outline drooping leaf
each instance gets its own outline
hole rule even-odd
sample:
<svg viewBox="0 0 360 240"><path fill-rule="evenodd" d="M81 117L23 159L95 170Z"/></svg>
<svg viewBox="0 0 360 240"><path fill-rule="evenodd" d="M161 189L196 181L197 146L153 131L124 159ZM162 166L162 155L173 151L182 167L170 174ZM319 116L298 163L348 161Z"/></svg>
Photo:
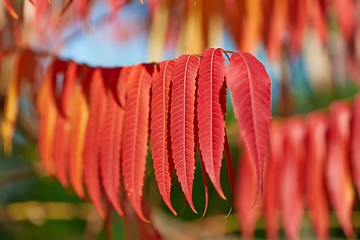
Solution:
<svg viewBox="0 0 360 240"><path fill-rule="evenodd" d="M256 224L261 212L261 206L257 205L253 206L256 199L257 189L257 179L255 167L252 163L251 159L248 154L246 148L242 148L242 156L239 165L237 184L235 204L237 211L237 216L241 225L241 233L243 239L250 239L254 238L254 232Z"/></svg>
<svg viewBox="0 0 360 240"><path fill-rule="evenodd" d="M331 106L330 115L330 124L327 161L326 172L326 182L330 197L330 201L334 209L339 222L346 236L350 237L354 235L352 224L352 211L355 198L355 194L351 178L349 155L350 139L351 108L346 102L336 102Z"/></svg>
<svg viewBox="0 0 360 240"><path fill-rule="evenodd" d="M121 146L123 129L124 115L124 110L117 104L114 92L115 91L118 78L118 73L116 73L112 76L107 76L106 80L108 83L107 96L108 100L106 114L101 137L101 150L100 148L101 156L101 175L103 187L108 198L115 210L121 215L123 215L123 211L120 205L119 192L120 194L120 181L121 151ZM107 75L111 75L111 71L110 73ZM103 73L104 75L104 68Z"/></svg>
<svg viewBox="0 0 360 240"><path fill-rule="evenodd" d="M72 102L72 108L70 122L71 125L69 145L69 163L70 181L71 185L78 196L83 199L85 198L84 189L83 171L84 163L83 153L84 149L84 144L86 132L86 128L89 116L89 111L83 89L80 85L76 85L75 91Z"/></svg>
<svg viewBox="0 0 360 240"><path fill-rule="evenodd" d="M263 65L253 56L247 53L234 53L231 57L227 73L227 80L233 102L235 117L237 118L242 138L250 156L255 165L257 177L258 194L262 192L263 184L264 161L266 152L268 148L269 131L271 120L271 108L270 104L271 98L271 82Z"/></svg>
<svg viewBox="0 0 360 240"><path fill-rule="evenodd" d="M223 199L226 199L221 188L220 178L220 174L225 131L225 121L221 106L221 102L227 101L219 98L224 98L227 96L220 94L225 78L225 60L220 49L209 48L203 54L199 68L199 72L197 96L197 118L199 134L198 133L200 151L204 162L205 169L216 190Z"/></svg>
<svg viewBox="0 0 360 240"><path fill-rule="evenodd" d="M359 149L360 143L360 94L358 94L355 99L354 102L353 112L352 125L352 129L351 150L351 156L352 164L351 164L354 182L357 188L358 196L360 196L360 147Z"/></svg>
<svg viewBox="0 0 360 240"><path fill-rule="evenodd" d="M285 133L285 157L282 170L280 196L281 206L284 228L287 238L292 239L297 239L298 237L304 211L304 189L305 185L303 180L305 175L305 132L305 128L302 119L293 117L286 122L286 127L282 129Z"/></svg>
<svg viewBox="0 0 360 240"><path fill-rule="evenodd" d="M328 239L329 211L325 181L325 172L327 149L327 141L326 136L328 128L328 123L325 115L320 113L313 113L307 117L306 121L307 125L307 154L306 161L307 159L306 178L306 189L307 203L310 217L316 236L320 239Z"/></svg>
<svg viewBox="0 0 360 240"><path fill-rule="evenodd" d="M284 144L284 133L282 125L282 122L273 121L270 131L269 157L267 162L265 171L264 196L264 213L266 225L266 234L269 239L278 239L279 223L280 211L279 186L281 182L281 166L285 159Z"/></svg>
<svg viewBox="0 0 360 240"><path fill-rule="evenodd" d="M195 154L194 131L194 125L195 93L196 79L199 63L199 59L193 55L181 55L175 63L174 73L172 79L172 90L171 109L170 113L171 117L171 138L174 163L177 175L186 199L189 204L191 209L196 213L192 199L192 194L195 165Z"/></svg>
<svg viewBox="0 0 360 240"><path fill-rule="evenodd" d="M70 116L72 108L72 102L75 89L76 85L77 75L77 65L73 62L68 63L70 64L66 64L66 72L62 84L61 94L58 103L58 112L56 118L53 147L53 154L55 170L56 175L60 182L64 187L68 187L68 171L69 167L70 145L70 130L71 132Z"/></svg>
<svg viewBox="0 0 360 240"><path fill-rule="evenodd" d="M1 130L1 134L3 142L3 146L5 154L10 154L12 151L12 142L15 129L16 119L17 121L19 99L20 89L20 64L21 54L14 54L13 67L9 77L9 84L7 90L6 96L5 98L4 109L2 113Z"/></svg>
<svg viewBox="0 0 360 240"><path fill-rule="evenodd" d="M9 76L8 84L5 98L4 107L2 114L1 129L1 136L2 134L4 152L7 154L11 153L12 149L12 142L17 120L19 108L19 100L23 83L26 80L31 83L34 78L34 68L29 67L35 65L35 54L27 49L12 55L12 65L11 70Z"/></svg>
<svg viewBox="0 0 360 240"><path fill-rule="evenodd" d="M54 94L53 67L54 69L53 62L48 68L46 72L41 86L38 93L37 98L37 107L39 115L39 126L38 141L39 153L41 161L47 175L51 177L54 173L53 156L53 143L57 111Z"/></svg>
<svg viewBox="0 0 360 240"><path fill-rule="evenodd" d="M84 175L85 185L90 198L93 203L102 217L106 216L102 200L101 190L100 173L100 138L104 120L107 101L105 88L100 69L96 69L93 74L90 84L89 103L89 118L87 124L84 151Z"/></svg>
<svg viewBox="0 0 360 240"><path fill-rule="evenodd" d="M144 183L146 160L147 152L149 109L152 66L140 64L133 67L128 79L127 90L127 99L124 124L124 129L122 147L122 172L126 192L131 204L139 218L145 221L147 221L142 211L142 191Z"/></svg>
<svg viewBox="0 0 360 240"><path fill-rule="evenodd" d="M152 154L154 171L160 193L165 203L174 215L178 215L172 206L170 194L171 188L171 173L169 167L169 163L172 159L170 140L169 130L170 116L170 83L174 68L175 62L174 60L160 62L156 68L153 75L152 86L151 113L151 132Z"/></svg>

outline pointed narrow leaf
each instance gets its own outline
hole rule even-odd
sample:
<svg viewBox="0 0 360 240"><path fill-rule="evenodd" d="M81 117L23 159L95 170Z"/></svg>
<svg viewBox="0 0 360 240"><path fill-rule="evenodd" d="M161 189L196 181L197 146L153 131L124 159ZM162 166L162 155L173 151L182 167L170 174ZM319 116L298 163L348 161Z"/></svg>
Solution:
<svg viewBox="0 0 360 240"><path fill-rule="evenodd" d="M102 183L106 194L109 200L116 211L121 215L123 215L123 211L119 203L120 181L120 163L121 146L123 127L124 110L120 108L116 101L115 97L112 93L108 92L108 101L105 119L103 126L102 134L101 153L101 171Z"/></svg>
<svg viewBox="0 0 360 240"><path fill-rule="evenodd" d="M266 152L268 148L269 131L271 120L271 82L263 65L253 56L247 53L236 53L232 54L228 68L227 77L228 84L231 94L235 115L238 121L242 138L248 151L250 157L256 166L258 193L262 193L263 183L264 162Z"/></svg>
<svg viewBox="0 0 360 240"><path fill-rule="evenodd" d="M3 142L3 146L5 154L10 154L12 151L12 144L15 127L17 119L19 107L20 81L21 70L20 66L21 54L15 54L13 62L12 70L10 74L9 84L7 89L4 106L4 109L2 113L1 130L1 135Z"/></svg>
<svg viewBox="0 0 360 240"><path fill-rule="evenodd" d="M304 188L305 186L304 181L300 181L305 177L305 141L305 127L301 118L291 118L286 123L286 127L282 129L285 133L285 157L283 165L280 186L280 197L282 214L284 225L284 231L288 239L297 239L298 237L304 211Z"/></svg>
<svg viewBox="0 0 360 240"><path fill-rule="evenodd" d="M69 143L70 139L71 124L70 123L70 116L72 108L74 91L75 91L77 76L77 65L73 62L68 63L70 64L65 64L66 70L62 85L61 93L58 106L58 110L55 127L54 138L53 156L56 176L64 187L68 187L68 176L70 147Z"/></svg>
<svg viewBox="0 0 360 240"><path fill-rule="evenodd" d="M154 171L160 193L165 203L174 215L178 215L172 206L170 194L171 188L171 175L169 167L169 164L172 158L169 132L170 114L169 116L170 104L170 83L174 68L175 61L171 60L169 61L165 61L158 64L153 75L152 86L151 115L151 132L152 154Z"/></svg>
<svg viewBox="0 0 360 240"><path fill-rule="evenodd" d="M83 199L85 198L84 191L83 169L84 165L83 160L84 142L85 140L86 128L89 116L89 112L88 107L84 93L82 88L79 84L75 90L70 124L71 124L70 136L69 151L69 163L70 181L73 188L76 193L79 197Z"/></svg>
<svg viewBox="0 0 360 240"><path fill-rule="evenodd" d="M199 145L206 172L208 173L209 177L220 196L224 199L226 199L221 188L220 177L220 172L221 168L225 129L225 121L221 106L221 102L227 101L219 98L224 98L227 96L220 94L225 78L225 60L220 49L209 48L204 52L199 67L198 90L198 101L197 112L199 135Z"/></svg>
<svg viewBox="0 0 360 240"><path fill-rule="evenodd" d="M284 147L284 132L282 127L283 123L273 121L270 131L269 158L267 162L265 171L264 196L264 213L266 225L266 234L268 239L278 239L279 231L280 204L279 193L279 186L281 182L280 175L281 177L281 166L283 165L285 156Z"/></svg>
<svg viewBox="0 0 360 240"><path fill-rule="evenodd" d="M326 136L328 128L328 123L325 115L320 113L313 113L306 118L307 125L307 143L308 147L307 152L308 154L306 158L307 160L306 176L307 202L310 217L316 236L320 239L328 239L329 213L329 206L327 196L325 181L325 167L327 151L327 141Z"/></svg>
<svg viewBox="0 0 360 240"><path fill-rule="evenodd" d="M100 171L99 160L100 162L100 138L105 114L106 106L106 95L105 88L101 74L100 69L96 69L92 77L90 85L89 104L89 117L87 125L85 141L84 152L84 175L85 185L90 198L99 212L102 217L106 216L105 215L104 205L103 207L101 192Z"/></svg>
<svg viewBox="0 0 360 240"><path fill-rule="evenodd" d="M354 182L357 188L358 196L360 196L360 143L360 94L358 94L355 99L354 102L354 112L352 122L352 133L353 131L351 142L352 157L351 155L352 162L352 165Z"/></svg>
<svg viewBox="0 0 360 240"><path fill-rule="evenodd" d="M181 55L175 63L174 73L172 79L172 83L171 116L171 138L174 163L179 182L191 209L196 212L193 204L192 197L195 163L194 121L195 115L195 93L196 79L199 63L199 59L193 55Z"/></svg>
<svg viewBox="0 0 360 240"><path fill-rule="evenodd" d="M122 172L126 192L131 204L139 218L146 222L142 209L142 191L144 183L146 160L148 144L148 126L150 102L150 93L152 66L140 64L133 67L128 79L127 90L127 99L124 124L124 129L122 147Z"/></svg>
<svg viewBox="0 0 360 240"><path fill-rule="evenodd" d="M241 160L239 166L237 184L235 205L237 210L237 216L241 225L241 233L243 239L250 239L254 238L254 232L257 221L260 215L261 206L257 205L253 206L256 199L257 187L256 171L254 166L251 161L247 152L246 148L242 148L242 155Z"/></svg>
<svg viewBox="0 0 360 240"><path fill-rule="evenodd" d="M53 158L53 143L57 111L56 106L54 95L54 82L52 77L53 75L53 63L48 68L46 72L41 86L38 93L37 98L37 109L39 113L39 122L38 145L40 158L43 166L47 175L51 177L54 173Z"/></svg>
<svg viewBox="0 0 360 240"><path fill-rule="evenodd" d="M326 172L326 182L330 197L330 201L340 224L346 236L349 238L355 234L352 226L352 210L354 205L355 195L351 178L349 157L350 132L351 110L350 106L344 102L336 102L331 106L330 115L330 126L327 161Z"/></svg>

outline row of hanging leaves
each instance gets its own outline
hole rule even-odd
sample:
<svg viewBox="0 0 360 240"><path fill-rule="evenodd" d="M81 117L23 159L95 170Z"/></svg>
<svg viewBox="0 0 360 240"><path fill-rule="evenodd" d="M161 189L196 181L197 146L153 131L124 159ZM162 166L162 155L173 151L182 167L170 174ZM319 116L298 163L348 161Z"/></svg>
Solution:
<svg viewBox="0 0 360 240"><path fill-rule="evenodd" d="M141 2L149 7L149 24L155 27L160 24L164 25L166 40L166 45L171 44L174 38L180 38L179 34L173 31L179 32L190 22L196 19L198 27L197 34L201 34L205 46L209 46L211 31L215 28L212 23L221 16L230 32L238 49L242 51L252 51L262 41L271 60L278 60L282 55L284 49L288 48L291 55L298 54L301 50L302 44L307 30L311 29L315 31L321 43L325 44L329 38L329 24L334 18L342 38L352 47L357 27L356 14L359 10L360 4L355 0L269 0L265 1L255 0L231 0L215 1L193 0L174 0L170 1L160 0L150 0ZM57 11L57 20L71 9L77 19L85 20L95 1L87 0L68 0L56 6L62 6L63 10ZM50 15L52 5L50 0L30 1L35 6L38 15ZM126 0L107 0L108 5L112 13L119 11L132 1ZM19 4L15 4L10 0L3 0L8 11L14 18L18 19L21 12ZM157 21L156 15L164 15L164 11L168 15L166 23ZM44 21L43 16L39 16L39 21ZM179 23L178 19L185 19Z"/></svg>
<svg viewBox="0 0 360 240"><path fill-rule="evenodd" d="M225 67L224 50L210 48L201 55L182 55L177 59L165 61L155 64L139 64L135 66L109 69L105 68L94 68L56 59L48 66L37 94L36 104L39 115L39 130L38 139L40 156L47 175L56 177L64 187L72 187L81 198L85 198L85 190L101 215L105 216L104 195L119 214L124 215L119 199L121 183L134 210L143 221L147 220L142 211L142 202L146 160L148 149L148 138L151 138L154 171L161 196L171 211L177 215L171 203L171 176L174 169L186 199L192 210L196 212L192 198L195 164L195 151L199 149L204 169L220 196L225 199L220 182L220 172L223 149L228 150L225 129L226 95L226 83L230 90L234 111L239 123L243 139L256 169L258 193L262 192L264 160L268 145L268 132L271 120L270 97L271 82L264 67L255 57L247 53L232 53L228 67ZM31 68L24 72L30 61L35 62L36 54L28 51L15 55L16 68L19 72L11 78L2 121L3 139L7 150L11 149L12 134L17 114L15 109L23 75L36 68Z"/></svg>
<svg viewBox="0 0 360 240"><path fill-rule="evenodd" d="M360 151L359 147L360 139L360 95L357 95L352 105L345 101L338 101L333 103L328 114L324 112L313 112L304 117L293 117L281 120L274 120L270 132L270 144L269 157L266 163L263 206L252 208L256 190L256 172L250 161L246 150L244 150L240 165L237 183L237 196L236 204L239 220L242 226L242 233L245 238L253 237L256 222L262 211L265 218L267 235L271 239L278 238L279 221L281 216L286 236L290 239L297 239L305 209L307 207L314 232L319 239L328 239L329 235L330 210L331 206L347 238L355 237L352 225L352 212L355 200L355 185L360 197Z"/></svg>

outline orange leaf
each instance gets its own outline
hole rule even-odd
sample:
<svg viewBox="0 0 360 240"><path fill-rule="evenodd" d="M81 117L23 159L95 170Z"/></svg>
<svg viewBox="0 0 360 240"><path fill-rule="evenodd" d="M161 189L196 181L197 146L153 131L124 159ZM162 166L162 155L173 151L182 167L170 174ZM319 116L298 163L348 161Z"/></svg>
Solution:
<svg viewBox="0 0 360 240"><path fill-rule="evenodd" d="M86 132L86 128L89 116L89 112L87 103L84 94L83 89L80 85L76 85L75 91L72 103L73 107L72 108L71 118L70 122L71 126L70 134L69 151L69 163L70 181L73 188L77 195L81 198L85 198L83 183L84 185L83 176L83 165L84 167L83 158L84 144Z"/></svg>
<svg viewBox="0 0 360 240"><path fill-rule="evenodd" d="M53 158L53 144L55 127L57 111L56 106L54 95L54 90L55 84L53 80L53 74L54 64L52 63L48 68L37 96L37 106L39 114L39 128L38 139L39 155L46 173L49 177L54 174Z"/></svg>
<svg viewBox="0 0 360 240"><path fill-rule="evenodd" d="M20 89L20 66L21 54L15 54L14 57L12 70L10 74L9 86L8 86L5 99L4 108L2 115L1 128L1 133L3 140L4 153L9 154L12 152L12 141L18 114L18 109Z"/></svg>

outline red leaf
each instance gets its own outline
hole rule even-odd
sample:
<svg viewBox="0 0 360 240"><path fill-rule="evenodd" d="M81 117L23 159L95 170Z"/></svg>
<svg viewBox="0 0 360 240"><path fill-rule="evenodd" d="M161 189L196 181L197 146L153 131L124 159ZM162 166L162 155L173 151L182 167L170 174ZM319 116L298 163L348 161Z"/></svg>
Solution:
<svg viewBox="0 0 360 240"><path fill-rule="evenodd" d="M325 165L327 150L326 133L327 135L328 125L327 120L325 115L321 113L314 113L307 116L307 136L308 154L306 158L308 162L306 170L306 178L307 200L310 218L317 237L320 239L328 239L329 212L326 188L325 183Z"/></svg>
<svg viewBox="0 0 360 240"><path fill-rule="evenodd" d="M99 150L100 146L100 141L101 131L103 124L105 115L106 105L106 95L105 88L101 74L100 69L96 69L92 77L90 85L89 104L89 117L86 132L84 151L84 172L85 184L90 198L99 212L102 217L105 217L105 212L104 207L102 202L101 191L99 158L100 156Z"/></svg>
<svg viewBox="0 0 360 240"><path fill-rule="evenodd" d="M147 221L143 214L141 205L143 192L142 191L144 183L145 172L147 151L149 110L151 79L151 72L152 70L150 65L139 64L139 65L134 66L128 79L127 91L128 91L127 97L128 96L125 114L124 131L122 146L122 173L124 180L125 189L131 204L140 219Z"/></svg>
<svg viewBox="0 0 360 240"><path fill-rule="evenodd" d="M264 212L266 224L266 230L268 239L278 239L279 218L280 208L279 190L279 186L281 182L280 176L281 172L281 167L284 161L285 156L284 149L284 133L281 122L277 122L273 121L270 131L270 141L269 158L266 165L265 174L264 201Z"/></svg>
<svg viewBox="0 0 360 240"><path fill-rule="evenodd" d="M198 89L198 102L197 111L199 135L199 145L206 172L208 173L209 177L220 196L224 199L226 199L221 188L220 175L221 166L223 155L222 156L225 131L225 121L221 106L221 102L227 101L224 99L220 100L220 98L225 98L227 95L220 94L225 78L225 60L220 49L209 48L203 54L199 68Z"/></svg>
<svg viewBox="0 0 360 240"><path fill-rule="evenodd" d="M331 105L330 118L330 129L329 136L330 134L326 173L326 177L327 185L330 197L330 201L334 209L339 222L347 237L353 236L354 232L352 226L352 211L355 198L355 194L351 179L350 168L350 164L348 156L349 152L351 109L347 103L343 102L338 102Z"/></svg>
<svg viewBox="0 0 360 240"><path fill-rule="evenodd" d="M253 56L247 53L234 53L231 57L229 67L228 65L227 79L233 102L235 117L237 118L241 134L250 157L255 165L258 181L257 179L258 193L262 192L263 184L264 160L266 152L268 147L269 131L271 120L271 107L270 103L271 99L271 82L263 65Z"/></svg>
<svg viewBox="0 0 360 240"><path fill-rule="evenodd" d="M105 119L102 129L101 158L101 173L103 186L106 194L109 200L117 212L121 215L123 215L123 211L119 203L120 177L120 168L121 160L120 162L121 145L123 128L124 112L117 103L114 95L108 92L108 101Z"/></svg>
<svg viewBox="0 0 360 240"><path fill-rule="evenodd" d="M70 135L69 150L69 163L70 181L73 188L77 195L81 198L85 198L84 192L83 181L83 165L84 167L83 158L84 144L86 132L86 128L89 116L89 112L86 100L83 89L80 85L77 85L74 95L72 103L73 104L70 123L71 125Z"/></svg>
<svg viewBox="0 0 360 240"><path fill-rule="evenodd" d="M172 81L171 118L171 137L174 163L177 175L183 191L191 209L196 213L192 199L192 193L194 176L195 164L194 119L195 117L194 111L195 107L195 91L196 79L199 63L199 59L193 55L181 55L175 63L175 68Z"/></svg>
<svg viewBox="0 0 360 240"><path fill-rule="evenodd" d="M201 160L200 158L201 169L202 177L203 177L204 187L205 202L204 211L202 217L203 218L205 217L208 207L209 198L208 187L208 181L207 177L203 160L200 153Z"/></svg>
<svg viewBox="0 0 360 240"><path fill-rule="evenodd" d="M352 133L353 133L351 142L352 158L352 165L354 181L357 188L358 195L360 196L360 143L360 94L358 94L355 99L354 104L354 113L352 121Z"/></svg>
<svg viewBox="0 0 360 240"><path fill-rule="evenodd" d="M299 230L301 223L304 210L304 185L303 181L305 174L304 168L305 160L305 128L301 119L297 118L291 118L286 124L286 128L283 129L286 135L285 142L285 160L283 165L281 182L280 197L284 226L284 228L287 238L292 239L297 239L299 235Z"/></svg>
<svg viewBox="0 0 360 240"><path fill-rule="evenodd" d="M174 215L178 215L172 206L170 194L171 188L171 176L169 164L172 160L171 148L170 141L169 130L170 120L169 116L170 100L170 83L174 68L175 61L171 60L172 61L166 61L159 63L153 75L152 86L151 118L151 131L152 153L154 171L160 193L165 203Z"/></svg>
<svg viewBox="0 0 360 240"><path fill-rule="evenodd" d="M247 152L246 148L242 148L242 155L241 160L239 166L237 184L236 200L237 216L241 225L242 238L247 239L252 239L254 236L254 231L256 224L256 222L260 215L261 206L257 205L253 206L256 199L257 187L256 171Z"/></svg>

